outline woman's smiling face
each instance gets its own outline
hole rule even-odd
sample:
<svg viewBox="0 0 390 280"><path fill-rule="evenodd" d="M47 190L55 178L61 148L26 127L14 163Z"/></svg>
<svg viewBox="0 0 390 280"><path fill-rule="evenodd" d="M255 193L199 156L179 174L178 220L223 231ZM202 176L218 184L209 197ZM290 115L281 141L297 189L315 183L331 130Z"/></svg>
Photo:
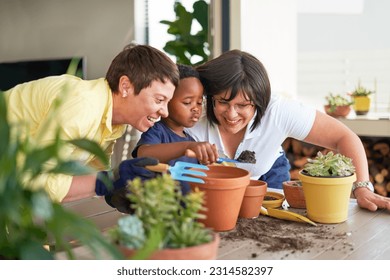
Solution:
<svg viewBox="0 0 390 280"><path fill-rule="evenodd" d="M225 92L213 96L213 107L215 116L219 123L219 128L227 133L235 134L241 131L246 128L248 124L253 117L255 113L255 107L253 103L249 100L243 92L239 92L235 98L230 101L228 101L230 94L229 92Z"/></svg>
<svg viewBox="0 0 390 280"><path fill-rule="evenodd" d="M141 90L139 94L133 98L128 100L133 104L129 104L128 109L128 120L129 121L125 122L130 124L139 131L144 132L154 125L154 123L160 119L160 117L168 117L168 103L172 98L175 87L171 82L164 83L160 81L153 81L150 87L145 88Z"/></svg>

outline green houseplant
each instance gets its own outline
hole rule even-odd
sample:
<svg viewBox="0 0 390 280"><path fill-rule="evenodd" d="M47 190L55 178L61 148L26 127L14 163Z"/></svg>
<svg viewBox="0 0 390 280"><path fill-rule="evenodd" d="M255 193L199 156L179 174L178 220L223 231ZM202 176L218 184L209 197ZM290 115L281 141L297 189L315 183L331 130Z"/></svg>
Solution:
<svg viewBox="0 0 390 280"><path fill-rule="evenodd" d="M351 109L350 106L354 103L351 101L346 97L339 94L335 95L331 93L329 93L329 95L325 97L327 103L324 107L326 113L334 117L344 117L348 115Z"/></svg>
<svg viewBox="0 0 390 280"><path fill-rule="evenodd" d="M42 189L33 189L31 182L42 173L63 173L77 175L85 174L93 171L75 161L64 160L61 156L61 147L66 144L75 145L97 156L102 162L107 164L108 160L96 142L85 139L78 139L65 143L57 136L54 142L46 146L36 146L26 139L18 129L20 124L10 124L7 119L7 109L4 94L0 91L0 134L2 138L0 144L0 258L7 259L54 259L56 252L45 249L49 244L55 244L55 248L66 252L68 258L73 259L72 246L69 240L77 240L80 245L84 245L99 258L101 252L106 252L114 258L122 258L120 252L107 241L93 223L65 209L60 203L52 202L47 193ZM46 164L50 161L56 161L55 166L48 170Z"/></svg>
<svg viewBox="0 0 390 280"><path fill-rule="evenodd" d="M174 8L176 16L175 21L163 20L159 22L168 26L167 32L175 37L173 40L167 42L163 49L168 53L176 57L178 63L188 65L197 65L206 62L209 56L209 45L208 32L209 28L208 17L209 4L202 0L194 1L193 8L193 13L187 11L183 5L179 1L175 1ZM201 30L195 34L191 34L192 25L195 20L201 25Z"/></svg>
<svg viewBox="0 0 390 280"><path fill-rule="evenodd" d="M349 93L353 100L353 106L354 110L357 115L366 115L368 112L370 108L371 102L370 95L374 93L374 91L369 90L363 86L359 82L358 86L350 93Z"/></svg>
<svg viewBox="0 0 390 280"><path fill-rule="evenodd" d="M322 223L339 223L345 221L348 216L348 205L353 182L356 180L355 169L350 158L337 153L329 152L324 155L319 151L314 159L308 159L308 161L299 173L299 178L302 183L306 205L308 217L314 221Z"/></svg>
<svg viewBox="0 0 390 280"><path fill-rule="evenodd" d="M197 191L184 195L181 193L179 185L167 173L163 175L143 182L138 177L130 182L128 186L129 194L128 195L130 206L135 212L131 215L125 216L119 219L118 225L109 231L110 238L114 244L117 244L124 255L130 258L141 259L147 258L152 259L215 259L216 257L219 240L219 235L206 228L198 220L204 218L199 212L203 207L203 192Z"/></svg>

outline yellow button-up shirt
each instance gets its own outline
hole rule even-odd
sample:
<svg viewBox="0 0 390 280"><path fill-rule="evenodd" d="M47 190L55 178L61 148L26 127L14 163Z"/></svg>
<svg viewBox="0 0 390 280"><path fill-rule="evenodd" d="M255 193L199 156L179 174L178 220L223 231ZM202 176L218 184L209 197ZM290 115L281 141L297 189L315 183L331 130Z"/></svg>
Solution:
<svg viewBox="0 0 390 280"><path fill-rule="evenodd" d="M112 93L105 78L87 81L71 75L62 75L49 77L19 85L5 92L8 109L8 119L11 125L16 128L24 128L18 132L35 145L42 146L48 145L54 141L56 132L60 127L60 139L67 140L84 138L96 141L103 149L108 157L111 156L116 139L122 136L126 129L126 125L112 125ZM35 188L44 187L54 201L62 201L68 192L72 181L72 176L61 174L42 174L33 184ZM96 157L72 145L66 145L62 151L62 155L70 159L77 160L87 165L100 170L104 168Z"/></svg>

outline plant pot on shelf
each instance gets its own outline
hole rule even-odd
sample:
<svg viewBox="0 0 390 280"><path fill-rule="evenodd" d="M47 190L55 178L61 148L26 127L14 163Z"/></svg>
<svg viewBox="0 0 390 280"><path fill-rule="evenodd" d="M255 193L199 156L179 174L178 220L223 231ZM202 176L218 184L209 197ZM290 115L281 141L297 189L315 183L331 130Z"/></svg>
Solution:
<svg viewBox="0 0 390 280"><path fill-rule="evenodd" d="M333 111L331 108L331 106L327 105L325 105L324 108L325 112L329 115L336 118L341 117L345 117L350 113L351 109L350 105L337 106Z"/></svg>
<svg viewBox="0 0 390 280"><path fill-rule="evenodd" d="M319 177L307 175L301 170L299 173L299 178L302 182L305 199L308 218L316 222L325 223L340 223L346 221L348 216L348 209L350 196L353 182L357 179L355 174L344 177L339 176L335 177Z"/></svg>
<svg viewBox="0 0 390 280"><path fill-rule="evenodd" d="M305 197L304 194L301 181L297 180L293 181L287 181L283 182L283 191L286 199L290 207L295 208L305 209L306 207Z"/></svg>
<svg viewBox="0 0 390 280"><path fill-rule="evenodd" d="M220 241L220 237L218 233L213 233L213 239L211 242L195 246L188 247L182 248L169 248L157 250L152 253L148 258L150 260L214 260L217 258L218 248ZM119 249L124 256L128 259L134 257L137 252L136 250L128 248L124 246L118 246Z"/></svg>
<svg viewBox="0 0 390 280"><path fill-rule="evenodd" d="M251 180L245 191L239 214L239 217L248 218L254 218L258 216L262 205L265 194L267 190L267 183L263 181L259 180Z"/></svg>
<svg viewBox="0 0 390 280"><path fill-rule="evenodd" d="M354 112L355 110L356 115L365 115L369 112L371 100L369 96L352 96L354 102L353 106Z"/></svg>
<svg viewBox="0 0 390 280"><path fill-rule="evenodd" d="M250 182L250 176L249 172L243 169L235 167L218 165L210 165L208 170L202 171L206 173L206 177L200 177L204 182L204 184L191 182L190 185L192 190L198 189L205 193L204 200L204 204L205 209L199 212L205 215L205 219L198 220L207 227L217 231L228 231L234 229L237 221L240 209L246 188Z"/></svg>

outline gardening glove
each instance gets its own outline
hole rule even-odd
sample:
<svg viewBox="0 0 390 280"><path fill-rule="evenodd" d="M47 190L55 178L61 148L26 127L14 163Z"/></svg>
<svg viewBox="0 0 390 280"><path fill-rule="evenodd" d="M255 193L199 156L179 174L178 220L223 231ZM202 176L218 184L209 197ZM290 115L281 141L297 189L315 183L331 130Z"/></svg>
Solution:
<svg viewBox="0 0 390 280"><path fill-rule="evenodd" d="M138 158L136 159L123 161L116 172L117 176L124 173L130 175L129 170L132 170L132 177L128 179L122 178L121 180L117 179L114 183L114 189L105 195L105 200L107 204L116 209L120 212L128 214L132 214L134 211L130 206L130 202L127 196L129 192L128 188L126 188L127 180L130 180L136 177L140 177L142 181L143 180L154 178L157 174L144 168L147 165L154 165L158 164L158 160L153 158ZM115 182L117 182L117 186L121 186L125 181L125 185L123 187L115 188ZM135 164L129 164L129 162L133 163ZM125 177L125 175L122 176Z"/></svg>
<svg viewBox="0 0 390 280"><path fill-rule="evenodd" d="M132 214L134 213L134 209L130 207L131 203L129 199L128 198L129 190L126 188L120 188L122 189L115 190L106 195L105 196L105 200L107 204L113 208L116 208L119 212L128 214Z"/></svg>
<svg viewBox="0 0 390 280"><path fill-rule="evenodd" d="M103 171L99 172L95 184L95 191L98 196L108 195L114 192L113 191L127 187L127 181L139 177L143 180L155 177L156 173L148 170L144 167L148 165L156 165L160 162L157 159L149 157L141 157L143 158L138 158L127 160L122 161L116 170L112 172L107 171Z"/></svg>

